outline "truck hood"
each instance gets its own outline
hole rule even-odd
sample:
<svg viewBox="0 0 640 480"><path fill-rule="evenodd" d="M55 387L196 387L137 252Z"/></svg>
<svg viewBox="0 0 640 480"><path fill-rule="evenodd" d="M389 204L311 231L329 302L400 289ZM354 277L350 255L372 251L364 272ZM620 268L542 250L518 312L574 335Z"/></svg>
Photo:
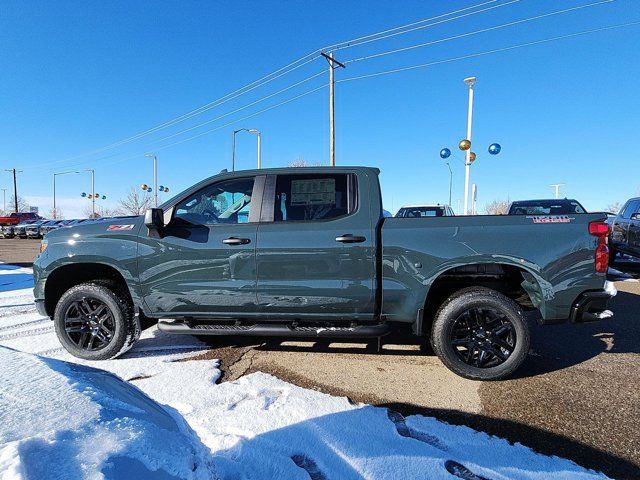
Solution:
<svg viewBox="0 0 640 480"><path fill-rule="evenodd" d="M58 243L72 241L85 241L92 238L100 238L106 236L111 236L136 235L144 219L142 216L132 216L130 217L118 217L106 219L98 219L71 226L67 226L59 228L47 233L46 238L49 243Z"/></svg>

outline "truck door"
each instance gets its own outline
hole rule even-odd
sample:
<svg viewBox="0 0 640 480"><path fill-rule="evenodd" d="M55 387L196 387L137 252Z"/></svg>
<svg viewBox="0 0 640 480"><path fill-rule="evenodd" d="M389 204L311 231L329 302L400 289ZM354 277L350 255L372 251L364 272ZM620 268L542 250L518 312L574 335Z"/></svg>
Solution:
<svg viewBox="0 0 640 480"><path fill-rule="evenodd" d="M140 282L145 303L154 314L173 316L193 315L216 316L231 312L235 315L254 312L257 306L255 255L257 224L252 221L254 212L260 206L252 201L254 189L259 188L261 196L265 176L224 179L210 184L178 201L172 208L172 216L167 226L144 236L144 226L140 238L138 262Z"/></svg>
<svg viewBox="0 0 640 480"><path fill-rule="evenodd" d="M370 186L365 182L361 186L358 181L369 180L354 173L312 173L268 175L265 185L256 252L258 276L258 300L260 312L271 313L275 317L328 320L371 320L374 314L375 296L375 223L372 219L370 200Z"/></svg>
<svg viewBox="0 0 640 480"><path fill-rule="evenodd" d="M628 201L614 220L612 227L612 232L611 237L612 243L617 249L624 250L628 249L628 239L631 215L638 210L640 204L640 200L633 199Z"/></svg>
<svg viewBox="0 0 640 480"><path fill-rule="evenodd" d="M640 254L640 201L637 201L635 210L630 215L627 238L628 238L628 246L629 252L636 255Z"/></svg>

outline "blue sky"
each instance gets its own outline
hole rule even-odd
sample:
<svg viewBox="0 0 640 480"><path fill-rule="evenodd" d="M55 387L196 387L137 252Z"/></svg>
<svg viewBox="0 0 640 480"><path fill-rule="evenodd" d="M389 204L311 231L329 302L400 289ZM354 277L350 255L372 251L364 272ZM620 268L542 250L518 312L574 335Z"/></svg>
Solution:
<svg viewBox="0 0 640 480"><path fill-rule="evenodd" d="M263 132L263 166L284 166L301 157L311 164L329 162L327 88L265 113L166 149L162 146L220 126L327 83L325 74L257 105L166 141L160 139L224 114L326 69L322 57L271 83L198 116L119 147L78 157L157 125L214 100L321 47L481 3L481 0L432 1L152 2L22 2L5 0L0 9L0 168L20 167L19 192L46 211L50 208L53 172L96 168L96 190L107 195L109 207L131 187L152 181L151 161L142 155L147 151L156 152L160 160L160 182L175 192L230 165L232 129L257 128ZM567 183L562 192L595 210L639 193L640 179L633 173L638 159L635 136L640 115L637 51L640 40L639 25L403 72L336 85L337 164L379 166L386 208L395 210L406 203L447 202L449 173L438 153L443 146L454 148L466 132L467 92L463 77L477 75L473 141L478 158L472 169L472 182L477 182L479 209L494 199L551 197L550 183ZM619 0L601 5L385 57L354 63L336 72L336 80L430 62L640 19L638 0ZM520 0L492 10L403 35L335 52L338 59L347 60L468 32L561 9L587 4L591 1ZM89 189L89 174L58 177L58 197L67 217L79 215L84 204L79 194ZM255 136L238 135L237 157L238 169L255 166ZM463 195L464 165L454 159L453 207ZM494 141L503 146L501 155L490 158L485 149ZM11 175L0 171L0 188L11 188ZM484 6L508 4L502 0Z"/></svg>

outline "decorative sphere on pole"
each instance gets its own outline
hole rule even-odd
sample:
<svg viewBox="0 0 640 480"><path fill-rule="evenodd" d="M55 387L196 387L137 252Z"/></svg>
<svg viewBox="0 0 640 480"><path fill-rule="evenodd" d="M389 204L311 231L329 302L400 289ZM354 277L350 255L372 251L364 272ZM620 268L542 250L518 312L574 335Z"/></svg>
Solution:
<svg viewBox="0 0 640 480"><path fill-rule="evenodd" d="M464 139L460 141L459 145L459 149L463 151L469 150L471 146L471 144L470 140Z"/></svg>
<svg viewBox="0 0 640 480"><path fill-rule="evenodd" d="M500 153L501 149L501 145L497 143L494 143L490 145L488 149L488 153L492 155L496 155Z"/></svg>
<svg viewBox="0 0 640 480"><path fill-rule="evenodd" d="M476 160L476 153L474 152L470 152L469 155L469 162L472 163Z"/></svg>
<svg viewBox="0 0 640 480"><path fill-rule="evenodd" d="M450 158L451 153L450 149L446 148L443 148L440 152L440 157L443 159L447 159L449 156Z"/></svg>

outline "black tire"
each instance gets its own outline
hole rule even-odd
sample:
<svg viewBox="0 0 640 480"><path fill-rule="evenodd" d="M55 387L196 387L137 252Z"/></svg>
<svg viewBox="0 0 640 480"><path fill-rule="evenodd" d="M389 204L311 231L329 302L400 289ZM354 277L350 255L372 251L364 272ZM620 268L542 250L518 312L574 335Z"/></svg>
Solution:
<svg viewBox="0 0 640 480"><path fill-rule="evenodd" d="M128 351L140 336L140 326L129 295L112 282L107 280L98 280L73 286L63 294L56 306L53 320L56 333L62 345L68 352L76 357L88 360L104 360L114 358ZM91 315L92 312L100 315Z"/></svg>
<svg viewBox="0 0 640 480"><path fill-rule="evenodd" d="M500 380L508 377L518 369L528 355L530 340L529 328L521 308L512 300L499 292L483 287L469 287L456 292L442 304L435 316L431 333L431 343L436 354L445 365L456 374L471 380Z"/></svg>

